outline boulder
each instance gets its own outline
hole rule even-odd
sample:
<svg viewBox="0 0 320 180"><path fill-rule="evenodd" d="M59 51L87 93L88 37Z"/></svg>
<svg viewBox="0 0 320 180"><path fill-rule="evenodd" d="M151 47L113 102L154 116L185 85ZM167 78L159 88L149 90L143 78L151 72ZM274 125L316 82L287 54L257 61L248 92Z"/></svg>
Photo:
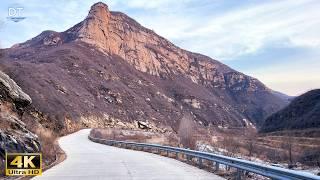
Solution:
<svg viewBox="0 0 320 180"><path fill-rule="evenodd" d="M22 102L27 104L31 104L32 102L31 98L24 92L22 90L9 76L4 73L0 71L0 86L2 86L1 89L4 89L8 96L15 102Z"/></svg>
<svg viewBox="0 0 320 180"><path fill-rule="evenodd" d="M148 123L147 122L137 121L138 128L143 129L151 129L148 125Z"/></svg>

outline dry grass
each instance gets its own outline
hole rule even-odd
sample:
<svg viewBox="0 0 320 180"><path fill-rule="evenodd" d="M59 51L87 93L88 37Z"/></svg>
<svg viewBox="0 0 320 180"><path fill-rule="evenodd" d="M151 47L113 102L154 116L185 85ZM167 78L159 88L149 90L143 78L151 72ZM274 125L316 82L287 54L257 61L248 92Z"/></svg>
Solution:
<svg viewBox="0 0 320 180"><path fill-rule="evenodd" d="M307 165L320 168L320 152L319 148L314 148L306 150L300 155L299 159L299 163L300 162L304 164L308 164Z"/></svg>
<svg viewBox="0 0 320 180"><path fill-rule="evenodd" d="M47 165L54 161L55 161L57 153L57 148L54 144L54 143L57 138L53 133L48 130L41 130L36 134L38 134L39 140L42 146L41 153L42 151L42 157L43 155L45 165Z"/></svg>
<svg viewBox="0 0 320 180"><path fill-rule="evenodd" d="M175 134L162 134L151 132L141 131L131 130L127 130L112 128L108 128L104 129L93 129L90 133L91 136L97 138L108 139L113 140L128 141L144 143L150 143L166 145L174 146L178 146L179 142L179 140Z"/></svg>
<svg viewBox="0 0 320 180"><path fill-rule="evenodd" d="M145 143L151 143L179 147L183 147L192 149L196 149L196 144L198 139L196 130L195 125L192 118L189 114L186 114L181 118L177 132L178 133L157 133L148 131L140 130L129 130L112 128L100 129L94 129L91 131L91 135L97 138L117 140L129 141Z"/></svg>
<svg viewBox="0 0 320 180"><path fill-rule="evenodd" d="M26 124L27 128L38 136L40 144L41 144L41 151L43 159L44 166L46 166L50 164L56 160L56 157L59 150L58 149L57 145L55 145L55 142L58 137L58 135L51 130L47 128L45 128L32 118L25 118L24 121Z"/></svg>

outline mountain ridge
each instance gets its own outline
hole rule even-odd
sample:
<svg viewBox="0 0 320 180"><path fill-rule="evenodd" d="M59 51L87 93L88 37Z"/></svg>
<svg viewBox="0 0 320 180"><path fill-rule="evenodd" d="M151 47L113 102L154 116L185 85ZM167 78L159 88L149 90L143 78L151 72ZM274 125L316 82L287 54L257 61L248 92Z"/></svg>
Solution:
<svg viewBox="0 0 320 180"><path fill-rule="evenodd" d="M224 83L228 83L227 85L235 90L243 88L253 91L258 89L261 90L272 91L256 79L239 72L225 65L220 62L202 54L187 51L176 46L169 41L153 32L153 31L142 26L137 22L123 13L117 12L111 12L108 10L108 6L100 2L93 5L90 10L88 16L81 22L69 29L61 33L53 31L45 31L36 37L34 42L28 43L28 41L14 47L22 46L23 47L33 46L40 42L36 39L39 39L45 45L51 46L79 40L98 47L101 51L119 55L124 59L125 59L137 69L143 72L146 72L152 75L162 76L166 76L167 73L180 74L187 74L192 81L196 83L211 85L211 86L216 87L226 88ZM128 38L129 42L121 43L115 46L113 41L104 40L114 38L114 35L107 36L113 38L106 38L105 35L108 30L108 23L112 24L114 19L124 22L125 26L136 29L132 31L143 29L141 30L145 33L149 33L151 37L156 37L155 43L151 40L143 41L142 45L136 43L135 48L129 47L131 41L138 41L133 38ZM149 54L146 56L139 54L130 56L130 53L126 53L121 50L122 46L129 46L126 50L130 52L135 51L138 45L143 47L137 48L145 54ZM177 58L177 56L171 57L165 56L169 54L168 49L181 57ZM157 51L155 54L156 58L151 55L144 49L151 51ZM240 84L233 83L234 79L240 80ZM159 50L153 46L160 46L160 50ZM125 28L123 27L116 30L120 31ZM151 38L140 38L143 39L153 39ZM100 24L95 21L102 22L102 24ZM104 14L99 16L95 14ZM122 36L116 33L118 37ZM165 60L168 59L174 63ZM120 39L124 39L127 37L123 37ZM164 62L160 62L162 58ZM175 66L175 68L173 64L179 64ZM147 68L152 66L155 68ZM215 70L219 68L219 72ZM139 61L134 61L139 58ZM100 12L107 12L105 13L98 13ZM104 19L110 19L108 21ZM130 30L128 34L130 35Z"/></svg>
<svg viewBox="0 0 320 180"><path fill-rule="evenodd" d="M267 132L287 130L297 130L315 128L320 128L320 89L314 89L294 98L289 105L285 107L279 111L273 114L267 118L262 127L261 132Z"/></svg>
<svg viewBox="0 0 320 180"><path fill-rule="evenodd" d="M267 115L278 110L286 104L283 100L272 94L270 89L256 79L239 72L207 56L183 50L157 34L141 25L123 13L109 11L108 6L102 3L96 3L91 8L87 17L82 21L64 32L46 31L32 39L4 50L5 54L1 61L2 68L21 85L35 100L34 104L55 119L59 119L59 126L63 127L75 118L83 122L81 126L92 126L92 124L83 125L83 123L92 120L80 120L88 112L98 112L102 114L98 121L102 123L109 120L103 115L112 111L119 121L147 120L162 124L163 121L174 129L178 126L179 118L184 112L193 113L194 121L198 122L203 125L244 126L250 122L259 127ZM141 105L142 115L127 115L136 113L133 107L128 107L125 103L134 105L136 103ZM91 104L88 108L78 104ZM120 103L120 98L129 100ZM115 110L124 112L115 114ZM93 122L94 126L102 125ZM59 114L54 111L63 112ZM142 112L147 111L147 115Z"/></svg>

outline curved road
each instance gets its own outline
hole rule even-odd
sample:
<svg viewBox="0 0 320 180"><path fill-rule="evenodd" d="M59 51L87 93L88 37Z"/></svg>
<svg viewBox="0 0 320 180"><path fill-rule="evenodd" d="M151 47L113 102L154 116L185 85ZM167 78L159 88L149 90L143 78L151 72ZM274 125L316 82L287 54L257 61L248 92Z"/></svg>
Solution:
<svg viewBox="0 0 320 180"><path fill-rule="evenodd" d="M88 135L91 129L85 129L61 138L60 138L59 143L61 147L67 154L67 159L59 164L46 171L40 176L35 177L34 179L57 179L61 180L70 179L117 179L121 180L132 179L139 179L143 180L148 179L162 179L166 180L170 179L174 180L183 179L199 179L222 180L222 178L213 174L189 165L173 159L160 156L155 154L118 148L100 144L88 140Z"/></svg>

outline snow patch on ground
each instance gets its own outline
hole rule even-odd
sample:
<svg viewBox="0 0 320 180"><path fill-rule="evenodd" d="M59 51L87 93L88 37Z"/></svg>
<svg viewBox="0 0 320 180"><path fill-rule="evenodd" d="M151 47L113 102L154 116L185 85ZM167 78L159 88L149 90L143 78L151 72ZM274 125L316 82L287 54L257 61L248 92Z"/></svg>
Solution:
<svg viewBox="0 0 320 180"><path fill-rule="evenodd" d="M214 153L214 154L223 155L227 154L228 152L227 150L222 148L214 147L205 142L201 141L197 141L196 146L197 150L205 152ZM234 157L241 159L248 160L250 161L260 163L258 164L268 165L272 166L285 168L289 166L288 165L287 163L279 163L275 164L271 162L267 162L256 157L252 157L244 156L240 154L234 154ZM320 168L318 167L312 167L304 166L298 163L297 162L297 167L293 169L298 171L310 173L316 175L319 173L320 173ZM227 168L226 166L221 164L220 167L225 169Z"/></svg>

